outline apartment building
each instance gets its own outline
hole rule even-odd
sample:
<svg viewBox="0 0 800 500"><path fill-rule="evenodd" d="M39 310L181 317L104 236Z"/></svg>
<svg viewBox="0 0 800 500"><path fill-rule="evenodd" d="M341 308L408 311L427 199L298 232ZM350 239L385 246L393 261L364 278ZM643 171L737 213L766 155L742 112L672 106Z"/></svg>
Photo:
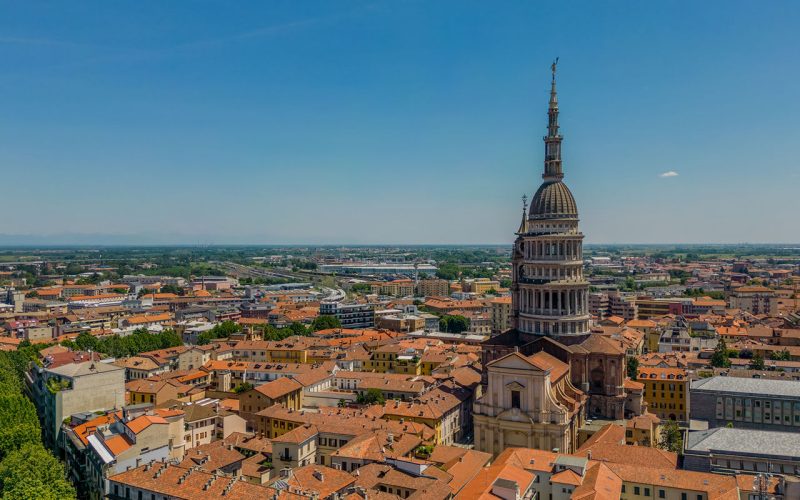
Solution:
<svg viewBox="0 0 800 500"><path fill-rule="evenodd" d="M320 305L320 315L328 315L336 317L340 322L343 328L349 328L353 329L364 328L373 328L375 324L375 312L373 304L365 304L357 303L347 304L339 302L329 302L323 301Z"/></svg>
<svg viewBox="0 0 800 500"><path fill-rule="evenodd" d="M491 334L496 335L511 329L511 313L512 299L510 295L493 299L490 304L491 308Z"/></svg>
<svg viewBox="0 0 800 500"><path fill-rule="evenodd" d="M664 420L673 420L681 422L688 422L689 410L689 381L686 370L681 368L671 368L644 366L639 368L637 381L644 385L643 399L648 403L650 413L654 414Z"/></svg>
<svg viewBox="0 0 800 500"><path fill-rule="evenodd" d="M104 411L111 408L121 408L125 403L125 368L100 361L96 354L82 353L64 353L46 358L42 367L35 363L26 376L26 388L37 409L42 425L42 438L45 444L57 450L61 447L61 424L69 415L84 412Z"/></svg>

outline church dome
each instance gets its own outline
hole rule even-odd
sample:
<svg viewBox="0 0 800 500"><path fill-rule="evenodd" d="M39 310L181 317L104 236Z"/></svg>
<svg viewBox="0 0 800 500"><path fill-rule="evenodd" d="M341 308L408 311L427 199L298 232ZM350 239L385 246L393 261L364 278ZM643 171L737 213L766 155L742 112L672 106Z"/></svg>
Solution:
<svg viewBox="0 0 800 500"><path fill-rule="evenodd" d="M565 184L559 180L544 182L538 189L533 198L530 205L529 218L534 219L565 218L575 219L578 215L578 210L573 195Z"/></svg>

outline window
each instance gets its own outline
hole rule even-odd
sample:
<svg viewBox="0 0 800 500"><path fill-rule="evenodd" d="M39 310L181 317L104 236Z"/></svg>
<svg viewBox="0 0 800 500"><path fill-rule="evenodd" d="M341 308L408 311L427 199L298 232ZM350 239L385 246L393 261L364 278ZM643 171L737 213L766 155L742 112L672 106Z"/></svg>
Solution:
<svg viewBox="0 0 800 500"><path fill-rule="evenodd" d="M645 487L644 490L644 496L650 497L650 489L647 487Z"/></svg>
<svg viewBox="0 0 800 500"><path fill-rule="evenodd" d="M639 486L635 486L634 489L634 495L640 495L640 488Z"/></svg>
<svg viewBox="0 0 800 500"><path fill-rule="evenodd" d="M681 493L681 500L687 500L687 494L685 493Z"/></svg>
<svg viewBox="0 0 800 500"><path fill-rule="evenodd" d="M665 490L661 489L659 491L658 497L661 498L666 498L666 494Z"/></svg>
<svg viewBox="0 0 800 500"><path fill-rule="evenodd" d="M520 391L514 390L511 391L511 396L512 408L516 408L519 409L520 407Z"/></svg>

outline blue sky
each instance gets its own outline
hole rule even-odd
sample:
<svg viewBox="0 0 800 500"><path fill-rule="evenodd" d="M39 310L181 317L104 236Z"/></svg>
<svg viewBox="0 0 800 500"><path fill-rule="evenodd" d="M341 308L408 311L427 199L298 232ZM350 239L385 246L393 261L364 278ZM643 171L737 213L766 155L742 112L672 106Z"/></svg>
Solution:
<svg viewBox="0 0 800 500"><path fill-rule="evenodd" d="M587 242L797 242L800 206L800 58L800 3L787 1L552 2L380 1L187 2L0 2L0 198L4 207L0 230L7 240L172 243L510 243L519 220L522 193L532 194L540 184L550 62L557 55L566 180L576 197Z"/></svg>

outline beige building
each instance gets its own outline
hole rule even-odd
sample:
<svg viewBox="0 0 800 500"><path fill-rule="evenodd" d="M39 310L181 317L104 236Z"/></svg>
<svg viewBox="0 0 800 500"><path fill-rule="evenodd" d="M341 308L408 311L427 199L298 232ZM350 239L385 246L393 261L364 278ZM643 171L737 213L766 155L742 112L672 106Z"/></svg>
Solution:
<svg viewBox="0 0 800 500"><path fill-rule="evenodd" d="M103 411L114 408L121 408L125 403L125 368L99 361L96 355L90 356L86 355L85 360L65 364L52 368L45 368L34 365L26 380L29 392L42 422L42 439L49 446L60 447L60 431L62 422L73 413Z"/></svg>
<svg viewBox="0 0 800 500"><path fill-rule="evenodd" d="M491 334L494 335L501 333L511 328L510 318L511 314L512 300L511 296L506 296L502 297L497 297L491 301L491 320L492 324L491 329Z"/></svg>
<svg viewBox="0 0 800 500"><path fill-rule="evenodd" d="M421 316L410 314L391 314L393 315L376 316L376 327L380 329L386 329L398 332L411 332L424 330L425 324L425 319Z"/></svg>
<svg viewBox="0 0 800 500"><path fill-rule="evenodd" d="M424 297L438 296L447 297L450 293L450 284L447 280L441 279L422 279L417 281L416 290L416 295Z"/></svg>
<svg viewBox="0 0 800 500"><path fill-rule="evenodd" d="M484 368L488 373L488 386L483 396L475 402L473 409L474 435L475 449L496 455L509 447L519 447L551 450L556 449L569 454L577 449L577 430L584 423L586 396L569 382L569 365L542 351L527 357L516 351L491 362Z"/></svg>
<svg viewBox="0 0 800 500"><path fill-rule="evenodd" d="M777 306L778 302L775 291L767 287L761 286L744 286L733 291L730 297L730 307L741 309L755 315L761 315L763 314L772 316L777 314Z"/></svg>

